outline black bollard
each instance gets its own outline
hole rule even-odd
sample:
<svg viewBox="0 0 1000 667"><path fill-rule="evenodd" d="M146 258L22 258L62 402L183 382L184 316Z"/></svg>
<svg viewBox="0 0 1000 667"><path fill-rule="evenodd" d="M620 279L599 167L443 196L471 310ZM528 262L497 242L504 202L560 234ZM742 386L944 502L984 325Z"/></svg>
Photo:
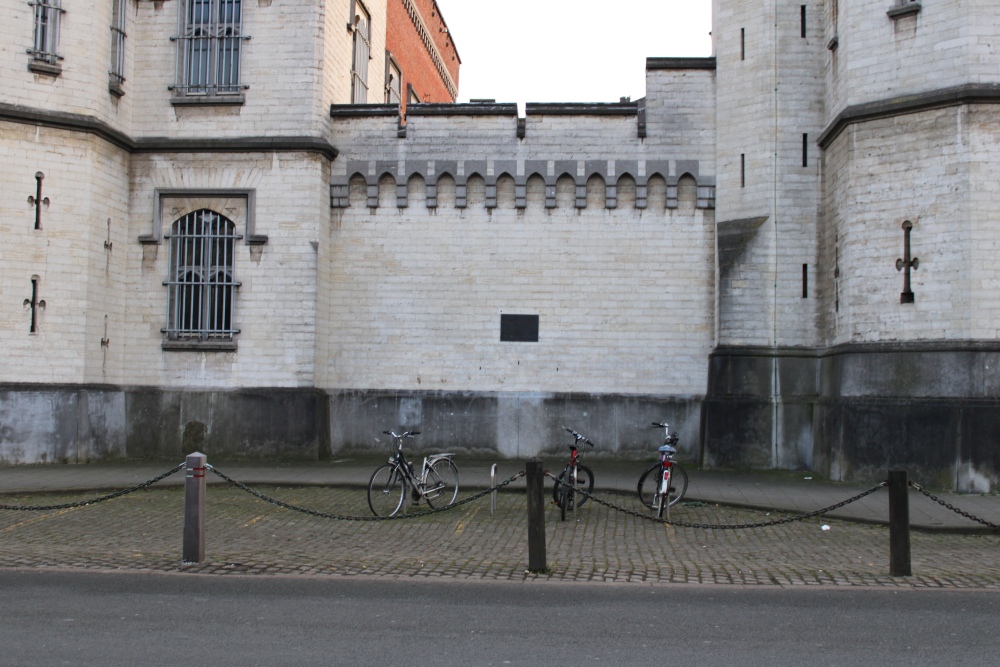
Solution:
<svg viewBox="0 0 1000 667"><path fill-rule="evenodd" d="M888 474L889 504L890 556L890 576L911 576L911 569L909 511L908 503L909 489L907 474L906 470L890 470Z"/></svg>
<svg viewBox="0 0 1000 667"><path fill-rule="evenodd" d="M528 520L528 571L535 573L543 573L547 570L544 518L545 505L544 500L544 473L542 460L536 458L526 461L527 508Z"/></svg>
<svg viewBox="0 0 1000 667"><path fill-rule="evenodd" d="M206 481L205 477L207 458L205 454L196 452L186 456L185 501L185 516L183 534L183 561L196 563L204 561L205 547L205 509Z"/></svg>

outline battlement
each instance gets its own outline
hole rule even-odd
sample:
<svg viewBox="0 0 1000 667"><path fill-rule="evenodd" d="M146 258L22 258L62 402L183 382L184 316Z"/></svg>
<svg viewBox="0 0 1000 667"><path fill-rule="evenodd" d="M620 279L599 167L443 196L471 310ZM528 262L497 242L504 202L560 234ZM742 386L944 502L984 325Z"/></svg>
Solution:
<svg viewBox="0 0 1000 667"><path fill-rule="evenodd" d="M539 180L544 186L544 208L553 209L566 199L557 196L558 186L573 188L572 205L581 210L599 201L607 210L619 207L619 184L634 192L634 209L648 208L650 187L663 189L663 206L670 210L679 207L679 183L687 176L696 184L696 207L714 209L716 185L712 162L701 148L692 155L676 156L678 149L664 136L647 137L646 99L608 103L528 103L521 118L515 104L484 102L461 104L410 104L404 120L397 105L331 105L330 114L336 120L332 137L342 155L333 165L331 180L331 207L348 208L351 181L363 180L367 190L367 207L380 207L379 184L388 177L396 184L396 207L407 208L411 181L418 178L428 208L438 208L437 185L446 177L455 181L455 208L467 208L469 181L482 179L486 209L498 208L498 190L508 181L513 190L513 207L527 208L529 181ZM594 196L595 186L602 191Z"/></svg>
<svg viewBox="0 0 1000 667"><path fill-rule="evenodd" d="M514 208L523 209L528 206L528 182L534 178L544 181L545 209L557 208L557 186L560 180L571 179L575 190L575 208L584 209L593 198L587 196L596 179L602 188L605 208L613 209L618 207L619 184L627 180L629 188L634 185L634 208L647 209L650 188L662 185L665 190L665 209L676 209L679 205L679 185L684 176L692 179L696 185L696 208L713 209L715 200L714 177L699 174L699 162L695 160L491 160L454 160L408 159L400 161L378 160L354 160L346 162L346 173L333 176L331 184L331 208L348 208L350 183L363 178L367 191L367 206L374 209L380 206L379 185L386 177L393 180L396 190L395 204L399 208L409 207L411 179L419 179L425 190L427 208L438 208L437 191L441 179L452 179L455 185L455 208L468 207L469 182L479 178L485 186L485 208L498 208L498 188L506 180L513 183Z"/></svg>

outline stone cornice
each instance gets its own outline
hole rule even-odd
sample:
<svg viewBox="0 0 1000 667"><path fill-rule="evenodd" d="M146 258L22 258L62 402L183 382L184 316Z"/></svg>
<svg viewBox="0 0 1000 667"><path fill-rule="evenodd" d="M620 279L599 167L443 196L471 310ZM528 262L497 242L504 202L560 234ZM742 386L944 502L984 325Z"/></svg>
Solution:
<svg viewBox="0 0 1000 667"><path fill-rule="evenodd" d="M338 152L329 142L318 138L305 136L277 136L279 137L187 138L151 137L137 140L133 153L191 153L238 152L303 152L318 153L331 160L337 158Z"/></svg>
<svg viewBox="0 0 1000 667"><path fill-rule="evenodd" d="M517 103L489 103L449 104L414 103L407 105L407 116L492 116L496 115L505 116L517 116Z"/></svg>
<svg viewBox="0 0 1000 667"><path fill-rule="evenodd" d="M56 111L41 110L23 106L0 103L0 120L19 123L93 134L118 147L130 151L134 150L135 142L128 136L103 122L88 116Z"/></svg>
<svg viewBox="0 0 1000 667"><path fill-rule="evenodd" d="M41 110L15 105L0 103L0 121L5 121L92 134L130 153L238 152L308 152L319 153L332 160L338 155L337 149L327 141L318 137L300 136L276 137L186 138L155 137L134 139L101 121L85 115L54 111Z"/></svg>
<svg viewBox="0 0 1000 667"><path fill-rule="evenodd" d="M752 357L775 358L791 357L816 359L848 354L903 354L922 353L929 354L952 353L1000 353L1000 340L934 340L932 341L896 341L845 343L827 347L799 347L783 346L777 347L720 345L710 353L710 357Z"/></svg>
<svg viewBox="0 0 1000 667"><path fill-rule="evenodd" d="M634 116L638 114L638 102L618 102L616 103L526 103L525 108L526 116L537 115L597 116Z"/></svg>
<svg viewBox="0 0 1000 667"><path fill-rule="evenodd" d="M648 57L646 60L646 70L683 70L687 69L716 70L716 57L710 57L698 58L690 57Z"/></svg>
<svg viewBox="0 0 1000 667"><path fill-rule="evenodd" d="M330 117L335 118L370 117L377 116L390 116L399 117L399 104L331 104L330 111Z"/></svg>
<svg viewBox="0 0 1000 667"><path fill-rule="evenodd" d="M826 149L846 127L853 124L941 108L970 104L1000 104L1000 84L965 84L954 87L918 93L850 106L841 111L819 137L818 143L821 148Z"/></svg>

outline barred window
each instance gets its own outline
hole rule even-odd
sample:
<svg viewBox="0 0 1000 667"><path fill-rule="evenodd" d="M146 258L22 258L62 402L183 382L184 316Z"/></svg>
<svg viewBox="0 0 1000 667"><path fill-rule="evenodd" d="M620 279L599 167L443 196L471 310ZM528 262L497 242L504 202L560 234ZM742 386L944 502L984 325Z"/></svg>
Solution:
<svg viewBox="0 0 1000 667"><path fill-rule="evenodd" d="M126 4L128 0L113 0L113 14L111 28L111 60L109 74L109 91L120 98L124 93L122 86L125 80L124 74L126 27Z"/></svg>
<svg viewBox="0 0 1000 667"><path fill-rule="evenodd" d="M353 30L352 93L352 103L365 105L368 101L368 65L370 58L370 16L362 4L358 2L355 7L355 15L352 22Z"/></svg>
<svg viewBox="0 0 1000 667"><path fill-rule="evenodd" d="M231 341L239 331L233 327L235 289L241 284L234 280L234 261L236 241L242 237L237 234L235 222L209 209L200 209L184 216L174 222L168 235L170 251L170 266L168 279L164 284L168 287L166 340L212 342Z"/></svg>
<svg viewBox="0 0 1000 667"><path fill-rule="evenodd" d="M240 73L242 42L249 38L242 35L242 0L180 0L181 11L178 41L176 82L172 89L177 97L199 96L204 97L229 96L239 95L246 86L240 84Z"/></svg>
<svg viewBox="0 0 1000 667"><path fill-rule="evenodd" d="M60 6L62 0L34 0L28 3L34 9L34 41L33 48L27 50L32 57L33 64L41 64L50 66L58 71L62 57L57 54L59 39L60 18L63 12Z"/></svg>

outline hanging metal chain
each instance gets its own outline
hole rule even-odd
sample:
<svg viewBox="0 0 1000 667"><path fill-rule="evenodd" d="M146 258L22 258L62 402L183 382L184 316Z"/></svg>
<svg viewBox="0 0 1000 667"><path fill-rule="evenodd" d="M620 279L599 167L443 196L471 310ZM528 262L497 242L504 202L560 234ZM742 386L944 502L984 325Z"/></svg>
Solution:
<svg viewBox="0 0 1000 667"><path fill-rule="evenodd" d="M614 504L587 492L577 489L575 492L611 509L645 520L672 526L704 529L725 530L759 528L785 524L803 520L833 511L863 498L886 486L888 482L884 481L876 486L842 502L825 508L802 514L775 520L763 522L740 524L709 524L680 522L666 519L661 519ZM551 478L559 485L567 485L546 470L545 475Z"/></svg>
<svg viewBox="0 0 1000 667"><path fill-rule="evenodd" d="M950 504L942 499L929 492L913 481L907 483L916 490L944 507L972 521L980 523L989 527L994 530L1000 530L1000 525L995 524L975 516Z"/></svg>
<svg viewBox="0 0 1000 667"><path fill-rule="evenodd" d="M481 498L512 483L526 474L523 470L508 479L479 493L446 506L442 507L399 515L387 516L355 516L335 514L302 507L272 498L222 473L209 464L205 466L219 477L245 492L271 504L291 510L322 518L347 521L383 521L415 518L429 515L453 509Z"/></svg>
<svg viewBox="0 0 1000 667"><path fill-rule="evenodd" d="M0 505L0 510L31 511L44 511L64 509L86 506L109 500L126 495L150 486L181 470L186 468L186 462L181 464L157 477L137 485L103 496L83 501L56 505L38 506L22 506Z"/></svg>

